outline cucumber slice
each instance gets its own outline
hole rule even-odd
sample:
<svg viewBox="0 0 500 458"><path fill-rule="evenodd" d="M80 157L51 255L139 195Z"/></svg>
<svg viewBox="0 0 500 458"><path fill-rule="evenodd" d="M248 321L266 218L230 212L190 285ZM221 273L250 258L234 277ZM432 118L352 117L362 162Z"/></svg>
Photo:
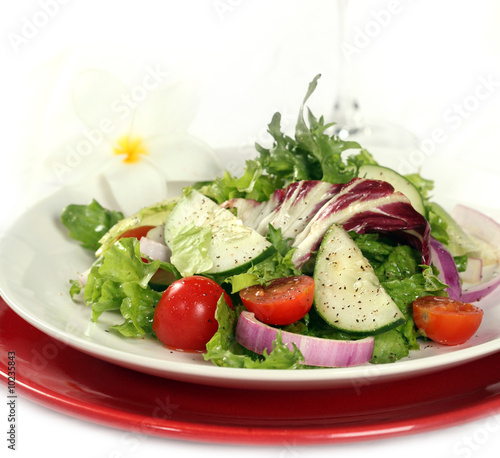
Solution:
<svg viewBox="0 0 500 458"><path fill-rule="evenodd" d="M316 261L314 273L315 286L314 305L320 316L334 328L359 335L372 335L387 331L404 323L406 318L389 295L382 287L369 262L364 256L353 240L342 226L333 224L327 232L320 246Z"/></svg>
<svg viewBox="0 0 500 458"><path fill-rule="evenodd" d="M263 260L275 253L273 245L254 230L244 224L230 211L220 206L196 190L192 191L180 200L170 214L165 225L165 242L172 250L174 237L181 228L191 225L211 228L211 237L208 249L208 255L213 262L212 268L197 273L233 275L247 270L250 266Z"/></svg>
<svg viewBox="0 0 500 458"><path fill-rule="evenodd" d="M414 209L424 216L426 216L425 206L421 195L417 188L408 180L403 176L391 169L386 167L371 164L369 165L363 165L359 168L358 177L363 178L385 181L392 185L396 191L398 191L405 195L410 201L411 204Z"/></svg>

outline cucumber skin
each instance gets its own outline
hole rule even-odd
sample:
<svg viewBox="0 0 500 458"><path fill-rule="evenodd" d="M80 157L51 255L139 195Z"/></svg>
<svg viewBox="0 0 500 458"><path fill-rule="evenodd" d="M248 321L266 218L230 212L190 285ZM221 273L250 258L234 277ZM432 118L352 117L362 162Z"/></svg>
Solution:
<svg viewBox="0 0 500 458"><path fill-rule="evenodd" d="M403 176L391 169L386 167L372 164L367 165L363 165L359 168L358 177L363 178L385 181L392 185L396 191L398 191L405 195L410 201L414 209L427 218L427 212L421 195L417 188L408 180Z"/></svg>
<svg viewBox="0 0 500 458"><path fill-rule="evenodd" d="M346 291L346 284L342 290L340 290L340 284L333 289L334 281L329 287L326 283L327 279L327 272L331 269L334 262L341 263L343 259L330 261L329 257L335 257L329 244L331 238L335 235L334 232L339 229L344 232L346 231L340 226L332 225L325 235L317 256L314 272L315 288L315 294L314 305L317 312L330 326L355 336L360 337L380 334L395 328L405 323L406 319L395 303L380 285L377 286L382 290L381 300L381 307L387 299L393 304L391 307L394 311L394 320L380 326L374 327L367 327L363 329L340 325L334 321L340 321L333 318L321 308L324 304L324 295L327 294L329 303L333 304L333 308L328 308L331 314L343 313L341 307L335 308L335 301L339 305L342 300L342 295L338 291ZM371 270L371 272L375 278L373 282L376 286L378 282L371 266L354 242L346 232L347 237L352 243L354 257L357 253L361 254L365 271ZM349 298L354 297L350 294Z"/></svg>

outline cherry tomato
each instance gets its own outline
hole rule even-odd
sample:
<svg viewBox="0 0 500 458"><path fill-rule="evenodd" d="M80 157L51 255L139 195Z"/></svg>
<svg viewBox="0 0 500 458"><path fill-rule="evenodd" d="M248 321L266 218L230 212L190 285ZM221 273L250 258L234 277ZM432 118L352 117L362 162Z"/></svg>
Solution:
<svg viewBox="0 0 500 458"><path fill-rule="evenodd" d="M286 325L296 322L308 313L313 303L314 291L314 280L310 276L301 275L297 276L276 279L265 285L256 285L241 290L239 294L244 306L250 311L254 313L256 318L265 323L275 325Z"/></svg>
<svg viewBox="0 0 500 458"><path fill-rule="evenodd" d="M139 240L143 237L147 237L146 236L149 231L155 227L156 226L138 226L140 227L133 228L126 231L120 235L117 239L128 238L135 238Z"/></svg>
<svg viewBox="0 0 500 458"><path fill-rule="evenodd" d="M200 276L191 276L174 281L164 292L155 310L153 321L153 330L160 341L168 347L176 350L193 351L204 351L207 343L213 336L218 329L218 323L215 317L215 313L218 301L223 293L227 304L232 307L231 299L224 291L221 286L211 279Z"/></svg>
<svg viewBox="0 0 500 458"><path fill-rule="evenodd" d="M465 342L472 337L479 327L481 323L483 315L483 310L476 306L444 297L432 296L426 296L418 299L413 302L413 316L416 326L430 339L445 345L457 345Z"/></svg>
<svg viewBox="0 0 500 458"><path fill-rule="evenodd" d="M156 226L140 226L126 231L119 236L118 236L117 240L119 240L123 238L135 238L140 241L141 238L146 236L149 231L155 227ZM142 261L149 264L149 260L145 258L141 258Z"/></svg>

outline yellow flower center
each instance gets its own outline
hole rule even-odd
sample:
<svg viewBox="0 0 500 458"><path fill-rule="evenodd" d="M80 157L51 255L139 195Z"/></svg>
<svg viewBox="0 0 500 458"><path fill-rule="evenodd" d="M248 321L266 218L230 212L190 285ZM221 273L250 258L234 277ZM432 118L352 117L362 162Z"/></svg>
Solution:
<svg viewBox="0 0 500 458"><path fill-rule="evenodd" d="M140 159L140 155L147 155L148 153L146 148L142 139L138 137L132 138L129 136L124 136L118 140L116 145L113 149L114 154L119 155L123 155L127 156L123 160L123 162L128 163L137 163Z"/></svg>

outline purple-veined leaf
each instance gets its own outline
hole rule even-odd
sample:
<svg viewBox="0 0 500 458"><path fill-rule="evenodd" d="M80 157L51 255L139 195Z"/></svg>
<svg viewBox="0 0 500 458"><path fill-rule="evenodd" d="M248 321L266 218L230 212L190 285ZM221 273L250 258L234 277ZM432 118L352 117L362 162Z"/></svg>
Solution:
<svg viewBox="0 0 500 458"><path fill-rule="evenodd" d="M325 233L332 224L341 224L346 230L360 233L373 232L388 234L422 251L422 263L430 264L430 251L429 247L430 227L426 219L411 206L410 202L402 193L398 192L387 182L368 179L356 178L345 184L331 184L319 181L301 181L293 183L283 190L277 190L268 201L260 203L246 199L232 199L222 205L237 209L237 216L247 225L265 235L270 224L276 228L281 228L283 237L292 239L292 246L296 248L293 258L294 264L298 267L304 265L318 247Z"/></svg>

